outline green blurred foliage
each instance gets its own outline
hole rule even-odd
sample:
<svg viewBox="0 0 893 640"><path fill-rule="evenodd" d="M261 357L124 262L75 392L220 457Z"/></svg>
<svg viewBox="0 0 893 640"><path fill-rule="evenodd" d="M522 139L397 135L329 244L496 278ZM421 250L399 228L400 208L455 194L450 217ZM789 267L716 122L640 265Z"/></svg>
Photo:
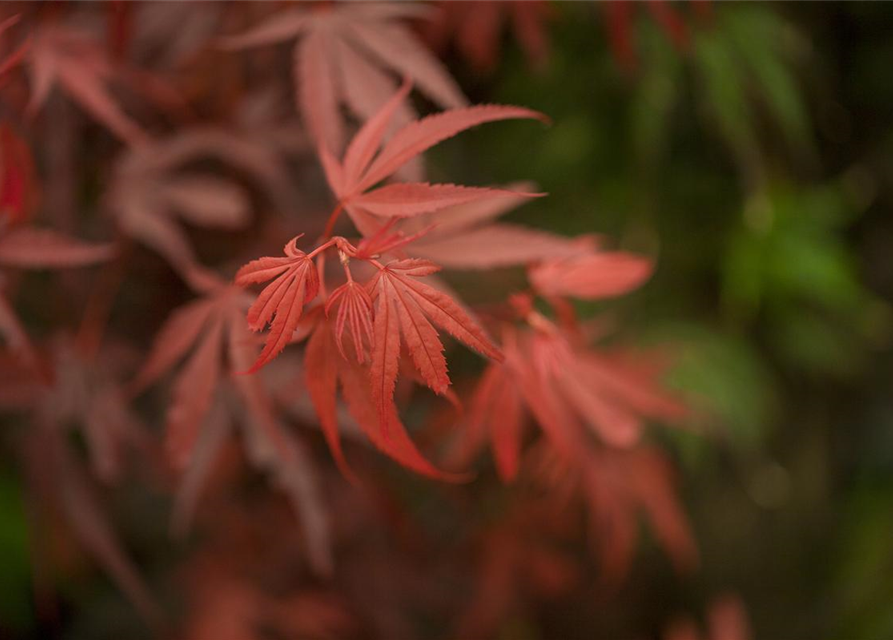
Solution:
<svg viewBox="0 0 893 640"><path fill-rule="evenodd" d="M640 595L621 594L599 621L609 637L635 634L622 619L659 620L682 606L697 614L716 590L739 590L751 610L756 638L892 638L890 563L893 559L893 422L890 301L893 297L893 98L888 27L893 19L893 5L861 3L712 3L704 16L675 3L691 34L688 49L679 52L643 6L637 6L634 40L638 59L634 73L625 73L608 52L603 7L584 3L556 3L552 60L546 73L532 75L518 51L510 45L495 82L480 85L476 100L525 104L546 112L555 122L547 132L522 124L477 132L461 144L479 161L463 168L482 182L527 178L537 181L550 197L520 209L513 219L568 233L602 233L623 247L655 256L658 271L644 290L613 306L622 325L618 338L645 345L664 345L675 361L666 378L693 406L695 432L661 434L682 462L686 501L704 554L701 574L668 586L659 570L638 568L633 578ZM860 469L876 456L870 481L855 481ZM677 589L674 596L645 601L652 590ZM599 305L580 308L596 314Z"/></svg>
<svg viewBox="0 0 893 640"><path fill-rule="evenodd" d="M815 373L857 373L866 346L883 341L890 318L886 304L867 290L861 281L856 257L842 232L861 212L843 184L801 186L777 184L751 197L745 205L741 223L731 234L723 266L722 295L726 315L735 324L754 323L758 317L764 321L773 347L792 367Z"/></svg>

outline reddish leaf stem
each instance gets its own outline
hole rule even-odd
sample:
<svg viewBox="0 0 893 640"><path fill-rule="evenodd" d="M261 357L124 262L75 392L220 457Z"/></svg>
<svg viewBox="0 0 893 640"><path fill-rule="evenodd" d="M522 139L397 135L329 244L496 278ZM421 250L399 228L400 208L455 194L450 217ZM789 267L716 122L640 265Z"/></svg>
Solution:
<svg viewBox="0 0 893 640"><path fill-rule="evenodd" d="M343 209L343 204L339 202L328 218L322 237L324 239L330 238L333 232L335 224Z"/></svg>

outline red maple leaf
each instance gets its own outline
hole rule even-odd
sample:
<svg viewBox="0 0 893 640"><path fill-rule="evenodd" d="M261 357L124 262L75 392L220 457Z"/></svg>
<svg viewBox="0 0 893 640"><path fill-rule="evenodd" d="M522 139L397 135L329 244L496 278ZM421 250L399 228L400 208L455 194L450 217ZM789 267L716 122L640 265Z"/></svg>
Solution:
<svg viewBox="0 0 893 640"><path fill-rule="evenodd" d="M504 329L505 362L491 364L481 379L471 403L468 419L468 439L459 458L464 460L489 439L501 478L507 481L514 478L518 470L525 417L532 416L555 446L572 460L591 447L584 436L590 430L602 441L612 446L629 447L637 443L645 418L677 419L685 415L685 407L658 388L655 370L621 354L601 353L583 348L577 338L565 334L544 317L534 314L539 329L519 330L511 326Z"/></svg>
<svg viewBox="0 0 893 640"><path fill-rule="evenodd" d="M426 14L425 6L408 3L356 3L280 12L246 33L228 38L224 41L228 48L242 48L267 45L297 38L294 50L294 64L299 106L305 125L317 143L324 144L332 153L339 154L345 142L344 125L338 109L343 103L362 121L372 118L393 92L397 82L385 70L411 78L423 93L445 108L463 107L466 101L461 91L440 63L399 20ZM414 116L411 108L402 103L395 108L397 123L407 123Z"/></svg>
<svg viewBox="0 0 893 640"><path fill-rule="evenodd" d="M317 570L326 573L331 570L327 520L310 460L300 443L281 423L259 377L241 375L256 357L256 343L245 322L245 311L251 299L239 288L214 280L207 282L204 297L175 311L159 332L147 361L134 382L134 389L139 390L153 383L191 351L174 384L173 397L167 417L167 449L175 464L186 469L175 515L174 528L183 529L190 516L202 481L227 434L230 422L235 418L242 423L254 464L269 471L288 494L306 532L310 558ZM231 381L238 403L228 399L231 395L223 393L227 380Z"/></svg>
<svg viewBox="0 0 893 640"><path fill-rule="evenodd" d="M307 343L304 362L305 382L324 434L338 466L347 477L353 478L341 448L337 411L337 395L339 387L349 414L367 437L378 449L404 466L418 473L439 479L460 480L463 476L443 472L430 463L414 445L399 417L393 402L385 402L383 408L377 404L370 382L370 369L352 358L342 356L331 320L315 309L312 316L313 328ZM343 338L349 343L345 350L349 352L352 339L349 334Z"/></svg>
<svg viewBox="0 0 893 640"><path fill-rule="evenodd" d="M698 552L683 510L675 494L673 469L660 450L643 446L627 450L588 447L577 452L576 460L571 463L564 452L550 447L545 447L536 452L534 471L536 477L553 491L555 496L582 502L589 516L590 536L602 565L603 579L607 585L615 585L627 575L634 553L639 529L638 523L640 512L647 519L660 544L680 571L689 571L698 564Z"/></svg>
<svg viewBox="0 0 893 640"><path fill-rule="evenodd" d="M508 195L504 190L414 183L391 184L368 191L375 185L390 176L408 161L434 145L470 127L486 122L511 118L542 118L541 114L517 107L493 106L473 107L445 112L413 123L402 129L379 151L387 124L396 108L405 99L410 87L407 82L375 116L362 127L350 144L340 164L323 146L319 149L328 181L339 200L323 235L329 237L341 211L346 210L360 231L366 235L378 234L383 227L373 220L377 217L407 217L436 211L446 207ZM273 320L264 350L250 371L255 371L275 357L290 340L300 318L303 306L315 297L319 289L319 276L312 262L313 258L334 246L347 256L362 259L369 259L367 244L358 249L341 238L333 238L307 254L297 249L293 240L285 246L286 257L258 259L242 268L236 276L236 282L241 285L274 280L261 294L250 312L249 325L257 331Z"/></svg>
<svg viewBox="0 0 893 640"><path fill-rule="evenodd" d="M368 344L370 348L373 343L373 302L372 298L364 286L351 279L348 282L334 290L326 302L325 311L328 317L331 308L337 304L338 308L336 315L334 339L342 357L347 358L343 345L345 329L349 327L351 339L354 345L357 362L363 364L367 358L366 353Z"/></svg>
<svg viewBox="0 0 893 640"><path fill-rule="evenodd" d="M230 230L246 227L250 220L250 200L248 192L235 181L219 177L206 171L189 170L185 169L200 162L215 161L243 172L277 201L282 200L283 186L288 179L276 155L263 146L244 137L220 130L202 128L178 132L176 136L157 140L127 150L118 160L111 184L104 196L105 204L124 233L157 251L184 277L197 273L197 259L185 233L177 225L177 220L203 227Z"/></svg>
<svg viewBox="0 0 893 640"><path fill-rule="evenodd" d="M328 182L339 202L330 219L325 235L330 235L336 218L342 209L346 210L361 233L371 235L381 227L375 218L406 218L434 212L457 205L510 195L531 197L542 194L522 194L496 189L445 184L411 183L392 183L372 189L379 183L387 179L408 162L431 147L467 129L484 123L508 119L529 118L547 121L544 115L534 111L518 107L495 105L481 105L446 111L412 122L401 129L382 146L387 125L410 90L410 84L404 83L403 87L360 129L349 145L340 163L325 147L320 147L320 155Z"/></svg>
<svg viewBox="0 0 893 640"><path fill-rule="evenodd" d="M90 37L74 29L55 25L45 25L36 29L25 56L32 84L29 110L36 112L45 103L53 86L57 84L88 113L126 143L135 145L147 141L147 135L140 125L124 112L109 93L105 85L122 77L121 72L105 53Z"/></svg>
<svg viewBox="0 0 893 640"><path fill-rule="evenodd" d="M253 373L269 362L282 351L291 338L300 320L304 305L315 298L319 290L319 275L313 262L313 257L296 248L297 236L284 246L285 257L264 257L253 261L242 267L237 273L235 279L236 284L242 286L274 280L260 294L248 311L248 326L255 331L263 330L269 322L271 327L263 350L247 373Z"/></svg>
<svg viewBox="0 0 893 640"><path fill-rule="evenodd" d="M440 268L427 260L411 259L392 262L382 268L369 283L373 299L377 301L374 324L374 344L371 363L372 391L382 424L386 424L397 376L401 341L406 344L412 360L426 385L439 394L445 393L450 383L442 345L431 321L481 354L499 361L503 356L473 319L469 317L463 309L442 292L415 279L437 272Z"/></svg>

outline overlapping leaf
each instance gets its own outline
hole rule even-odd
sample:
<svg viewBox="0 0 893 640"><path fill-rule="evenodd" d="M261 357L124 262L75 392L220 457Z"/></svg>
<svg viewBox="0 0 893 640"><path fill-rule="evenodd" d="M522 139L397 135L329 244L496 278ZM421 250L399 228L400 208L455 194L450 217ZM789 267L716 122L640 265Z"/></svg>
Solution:
<svg viewBox="0 0 893 640"><path fill-rule="evenodd" d="M112 245L89 243L72 238L51 230L28 227L15 227L5 231L0 231L0 267L31 269L58 269L74 267L88 266L109 260L115 254ZM30 362L34 363L34 353L25 331L12 308L0 293L0 333L17 353Z"/></svg>
<svg viewBox="0 0 893 640"><path fill-rule="evenodd" d="M577 255L585 251L578 242L561 236L515 224L494 222L494 220L528 201L533 186L527 183L515 183L506 186L504 194L475 202L449 207L432 214L419 216L403 222L400 229L405 233L417 232L430 226L430 230L414 241L405 251L410 255L429 259L448 269L488 269L529 264Z"/></svg>
<svg viewBox="0 0 893 640"><path fill-rule="evenodd" d="M87 36L75 30L58 26L46 26L36 32L26 54L32 85L30 109L36 112L45 102L53 86L58 84L86 111L122 140L133 146L147 140L147 134L131 117L126 114L109 94L106 85L120 75L118 71L102 50Z"/></svg>
<svg viewBox="0 0 893 640"><path fill-rule="evenodd" d="M315 327L307 343L304 366L307 388L329 446L340 469L349 478L353 477L342 452L336 404L339 387L346 404L348 412L369 440L381 451L409 469L423 475L445 480L460 480L463 476L442 472L426 459L413 443L399 417L392 401L387 400L380 406L370 386L369 369L352 359L343 357L339 351L331 321L319 313L315 321Z"/></svg>
<svg viewBox="0 0 893 640"><path fill-rule="evenodd" d="M425 383L438 394L445 393L450 383L442 344L433 325L438 326L481 354L497 360L502 360L502 354L475 321L470 318L463 309L444 293L415 279L436 272L439 268L430 261L411 259L393 262L382 268L369 285L375 302L374 339L371 368L372 378L372 393L382 424L387 424L387 415L392 401L398 370L401 343L405 344L416 367Z"/></svg>
<svg viewBox="0 0 893 640"><path fill-rule="evenodd" d="M139 390L153 383L192 351L174 382L173 397L167 417L167 449L175 463L186 469L174 525L184 528L196 499L199 487L228 431L229 416L235 415L242 422L252 460L256 465L269 471L276 481L290 497L307 535L310 559L318 570L325 573L331 569L326 518L312 469L300 443L292 437L280 423L259 378L235 374L246 369L255 357L256 342L245 324L244 314L250 300L241 289L217 283L206 296L175 311L159 332L149 358L134 382L134 388ZM236 390L238 401L220 394L220 387L231 377Z"/></svg>
<svg viewBox="0 0 893 640"><path fill-rule="evenodd" d="M548 449L541 450L536 461L536 477L552 490L581 500L588 512L592 540L601 563L603 582L615 585L627 575L638 537L640 513L646 518L658 541L680 571L690 571L698 565L698 551L683 510L676 495L673 470L662 453L652 447L639 447L631 450L593 449L580 450L580 465L568 465L566 457Z"/></svg>
<svg viewBox="0 0 893 640"><path fill-rule="evenodd" d="M658 370L618 355L582 349L552 327L547 331L521 331L506 328L504 343L507 361L490 365L477 387L468 419L469 431L464 449L457 454L464 461L489 438L501 477L512 480L517 472L522 440L524 419L528 414L534 418L557 450L570 461L579 461L580 453L590 448L585 437L587 428L603 442L612 446L627 448L638 442L645 418L677 420L686 414L684 406L658 387L656 377Z"/></svg>
<svg viewBox="0 0 893 640"><path fill-rule="evenodd" d="M390 177L408 162L431 147L469 128L488 122L519 118L546 119L542 114L518 106L482 105L447 111L407 124L382 145L388 124L410 90L410 84L406 84L360 129L349 145L340 163L323 146L320 152L328 182L338 201L338 206L344 208L364 235L370 235L380 227L375 217L392 217L405 218L442 210L449 207L499 197L521 195L497 189L441 184L415 183L392 183L373 189L377 184ZM540 194L525 194L528 197Z"/></svg>
<svg viewBox="0 0 893 640"><path fill-rule="evenodd" d="M440 63L399 20L423 15L426 9L417 3L347 3L321 9L297 9L278 13L246 33L228 38L225 42L229 48L255 47L296 39L294 69L298 93L298 104L306 126L316 141L325 145L332 153L341 154L345 141L345 126L339 111L341 104L346 105L360 121L370 120L393 92L397 84L387 71L411 78L423 93L445 108L463 107L466 101L461 91ZM414 116L408 105L402 103L395 108L395 124L405 124Z"/></svg>
<svg viewBox="0 0 893 640"><path fill-rule="evenodd" d="M105 197L106 204L125 233L162 254L183 277L194 273L197 265L195 254L185 234L176 223L177 218L198 226L231 230L244 227L249 221L250 208L248 194L239 184L203 171L185 170L181 167L203 161L214 160L244 172L265 190L279 206L283 206L291 191L283 187L288 182L278 158L262 146L240 136L211 129L195 129L130 150L119 162L113 181Z"/></svg>

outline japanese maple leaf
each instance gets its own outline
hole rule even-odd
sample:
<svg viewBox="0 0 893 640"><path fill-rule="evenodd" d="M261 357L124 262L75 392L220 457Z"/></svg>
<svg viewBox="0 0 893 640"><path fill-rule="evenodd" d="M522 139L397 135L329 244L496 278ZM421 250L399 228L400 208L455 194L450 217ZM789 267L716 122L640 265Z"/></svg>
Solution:
<svg viewBox="0 0 893 640"><path fill-rule="evenodd" d="M714 599L710 604L707 614L706 634L699 633L698 628L694 620L686 616L675 619L665 630L662 636L663 640L749 640L753 637L744 604L737 595L727 594Z"/></svg>
<svg viewBox="0 0 893 640"><path fill-rule="evenodd" d="M396 83L386 70L411 78L423 93L445 108L463 107L466 101L459 88L439 62L399 20L424 14L425 6L408 3L347 3L311 9L302 8L278 13L265 22L243 34L228 38L225 42L229 48L244 48L271 44L296 39L294 67L299 109L305 124L314 139L335 154L341 154L345 140L344 124L338 110L343 103L361 120L370 120L393 92ZM414 113L402 101L395 109L395 119L401 123L408 122Z"/></svg>
<svg viewBox="0 0 893 640"><path fill-rule="evenodd" d="M177 219L199 226L231 230L246 227L250 218L250 203L247 191L235 181L203 171L183 169L188 165L213 159L244 173L264 189L279 206L285 199L287 178L278 158L263 147L237 135L210 129L196 129L180 132L176 136L129 149L118 162L112 183L105 195L105 203L125 233L160 253L183 276L195 273L197 263L195 254L185 234L176 223Z"/></svg>
<svg viewBox="0 0 893 640"><path fill-rule="evenodd" d="M379 151L386 124L409 90L407 83L357 134L346 151L341 165L324 148L320 148L327 178L339 202L328 223L323 236L329 237L340 210L346 209L362 233L373 236L382 229L374 220L377 216L402 218L436 211L448 206L508 195L503 190L414 183L390 184L368 192L368 189L391 175L406 162L431 146L469 127L485 122L517 117L541 118L541 114L515 107L486 106L450 111L412 123L400 131ZM319 276L312 263L313 254L324 249L322 245L308 255L297 249L292 241L285 248L285 257L256 260L242 268L236 276L237 284L244 285L274 280L261 294L249 313L249 326L258 331L273 320L264 350L250 371L255 371L275 357L289 341L300 318L303 306L314 298L319 288ZM438 389L443 386L439 381L432 387ZM427 378L432 382L437 375Z"/></svg>
<svg viewBox="0 0 893 640"><path fill-rule="evenodd" d="M261 293L248 310L248 326L255 331L262 331L269 322L271 327L263 350L247 373L253 373L272 360L289 343L301 317L304 306L316 296L319 290L319 276L312 258L295 246L299 235L284 246L285 257L264 257L250 262L238 271L234 283L241 286L273 280Z"/></svg>
<svg viewBox="0 0 893 640"><path fill-rule="evenodd" d="M502 30L507 21L511 26L513 35L525 53L530 64L537 67L543 67L549 52L549 42L546 22L551 13L547 2L540 0L484 0L480 1L457 2L443 1L437 4L440 15L438 19L426 22L422 27L422 33L437 51L444 51L450 39L454 41L456 48L475 70L481 73L492 73L496 67L503 49Z"/></svg>
<svg viewBox="0 0 893 640"><path fill-rule="evenodd" d="M413 443L399 417L393 402L386 398L380 405L370 383L369 368L359 363L356 359L342 355L342 350L351 353L353 338L351 332L340 339L336 338L337 325L333 317L326 317L318 306L311 313L312 328L305 351L304 369L306 386L324 434L337 464L347 478L354 477L345 460L341 445L337 405L337 396L339 388L349 414L374 446L399 463L411 470L426 476L453 481L463 479L461 475L444 473L428 461ZM341 345L341 339L347 342L346 348Z"/></svg>
<svg viewBox="0 0 893 640"><path fill-rule="evenodd" d="M577 255L585 251L578 242L561 236L515 224L494 222L494 220L528 201L533 187L527 183L516 183L505 186L504 194L475 202L448 207L436 212L401 221L400 229L405 235L427 231L413 240L404 251L411 256L429 259L448 269L488 269L529 264Z"/></svg>
<svg viewBox="0 0 893 640"><path fill-rule="evenodd" d="M523 434L527 413L522 391L513 371L511 360L513 354L510 350L507 354L509 361L489 365L482 375L471 401L466 421L466 429L459 443L460 447L454 450L450 466L465 466L475 454L489 444L500 477L505 483L513 480L518 474Z"/></svg>
<svg viewBox="0 0 893 640"><path fill-rule="evenodd" d="M698 564L698 552L682 508L675 494L673 470L662 453L654 448L642 447L626 450L592 447L576 452L581 454L571 461L558 449L544 448L537 452L535 475L559 495L582 502L589 515L591 537L602 565L603 579L607 584L616 584L627 574L634 554L639 528L638 522L640 513L647 519L659 542L680 571L689 571Z"/></svg>
<svg viewBox="0 0 893 640"><path fill-rule="evenodd" d="M382 145L387 124L410 90L410 85L406 82L358 132L339 163L324 146L319 149L327 180L339 203L327 226L327 236L340 210L345 209L363 235L372 235L381 226L374 220L378 217L407 218L437 211L453 206L497 197L520 194L496 189L460 186L451 184L392 183L373 189L375 185L390 177L407 162L433 146L469 128L483 123L516 118L547 119L541 114L524 108L498 105L481 105L442 112L408 124ZM529 197L541 194L525 194Z"/></svg>
<svg viewBox="0 0 893 640"><path fill-rule="evenodd" d="M591 446L584 437L588 430L610 446L629 447L638 442L645 418L672 420L685 416L684 406L658 387L656 378L659 371L620 354L602 353L583 347L576 337L565 334L554 325L545 324L538 329L519 330L513 327L504 327L503 349L506 355L505 363L490 364L476 390L468 416L469 432L465 452L456 454L461 460L490 441L500 475L506 482L517 475L524 424L527 417L532 416L556 448L571 458Z"/></svg>
<svg viewBox="0 0 893 640"><path fill-rule="evenodd" d="M188 520L200 486L229 430L229 423L234 418L243 424L250 457L257 466L268 470L288 494L305 530L311 560L317 570L326 574L331 567L326 518L310 462L301 445L280 422L259 377L241 375L255 358L256 343L245 322L245 311L252 301L242 289L203 276L205 283L205 296L175 311L159 332L147 361L134 382L134 389L140 390L153 383L191 352L174 383L173 396L167 418L166 435L168 451L176 466L186 469L174 525L182 529ZM224 394L228 379L236 394Z"/></svg>
<svg viewBox="0 0 893 640"><path fill-rule="evenodd" d="M398 369L401 342L406 345L413 362L425 383L438 394L445 393L450 383L442 344L433 325L437 325L471 348L492 359L501 360L502 354L475 321L447 295L417 279L437 272L440 268L427 260L409 259L392 262L381 268L369 284L372 298L376 301L374 325L374 341L371 366L372 392L382 424L387 424L387 417L393 398Z"/></svg>
<svg viewBox="0 0 893 640"><path fill-rule="evenodd" d="M112 482L120 477L126 464L126 453L137 450L144 456L152 451L146 427L132 410L120 381L130 357L126 350L107 347L96 357L86 353L78 341L59 340L53 346L53 382L41 404L48 419L62 429L63 425L78 424L83 434L94 475L105 482Z"/></svg>
<svg viewBox="0 0 893 640"><path fill-rule="evenodd" d="M87 266L107 261L114 255L112 245L88 243L71 238L51 230L22 226L8 229L0 229L0 268L39 269L60 269ZM0 332L15 351L28 360L33 362L34 357L33 351L25 331L7 300L0 293Z"/></svg>
<svg viewBox="0 0 893 640"><path fill-rule="evenodd" d="M58 85L86 111L123 141L131 145L136 145L147 140L147 134L132 118L125 113L110 95L105 85L122 76L120 72L90 36L70 28L57 25L47 25L37 28L25 55L32 86L29 109L34 113L44 104L54 85Z"/></svg>

